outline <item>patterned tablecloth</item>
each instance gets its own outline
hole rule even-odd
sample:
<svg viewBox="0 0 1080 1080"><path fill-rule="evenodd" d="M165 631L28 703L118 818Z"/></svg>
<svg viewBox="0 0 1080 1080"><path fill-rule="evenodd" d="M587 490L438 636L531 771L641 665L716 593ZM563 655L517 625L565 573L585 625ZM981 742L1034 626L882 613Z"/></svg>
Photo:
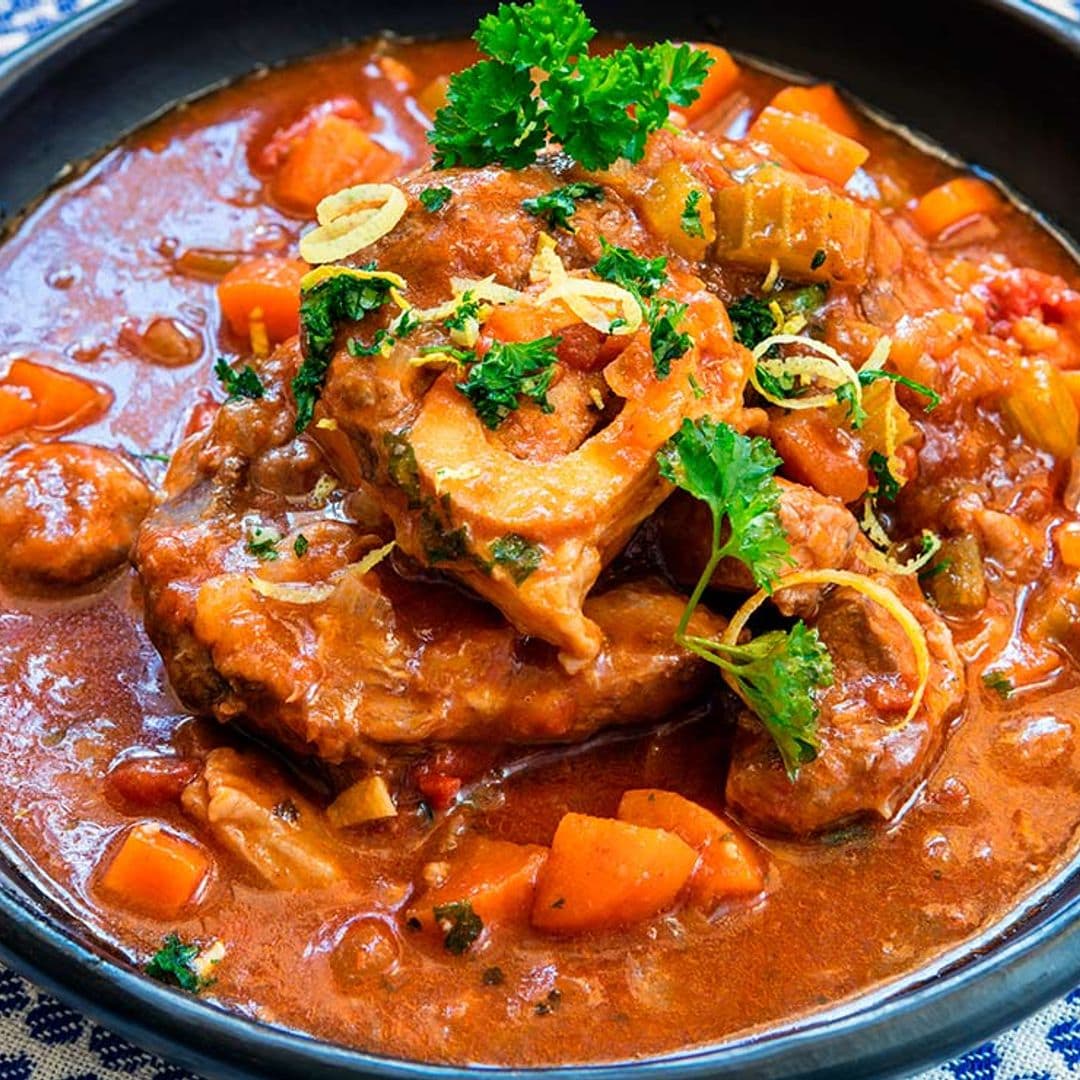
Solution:
<svg viewBox="0 0 1080 1080"><path fill-rule="evenodd" d="M0 964L0 1080L199 1080L189 1073L138 1048L77 1013ZM922 1074L917 1080L1056 1080L1080 1076L1080 987L1024 1023L980 1045L955 1060ZM0 0L0 56L17 48L57 23L93 5L97 0ZM1048 7L1076 16L1075 0L1042 0Z"/></svg>

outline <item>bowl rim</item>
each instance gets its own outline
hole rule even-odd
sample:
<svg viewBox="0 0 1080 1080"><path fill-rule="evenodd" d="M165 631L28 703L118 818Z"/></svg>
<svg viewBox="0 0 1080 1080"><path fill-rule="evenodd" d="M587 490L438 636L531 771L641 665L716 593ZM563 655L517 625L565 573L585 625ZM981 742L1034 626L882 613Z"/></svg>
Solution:
<svg viewBox="0 0 1080 1080"><path fill-rule="evenodd" d="M713 1044L654 1057L599 1064L511 1069L484 1064L453 1066L407 1061L364 1052L258 1021L156 983L100 945L79 938L41 878L20 865L6 836L0 848L0 960L81 1012L147 1050L216 1080L248 1080L269 1076L313 1080L333 1076L361 1076L391 1080L456 1080L479 1071L495 1080L555 1074L565 1080L622 1080L631 1069L636 1077L663 1076L664 1080L697 1080L704 1077L771 1077L902 1076L962 1051L1030 1014L1075 986L1080 976L1080 854L990 930L949 950L929 966L829 1010ZM47 30L0 59L0 103L91 47L95 39L176 0L102 0ZM982 4L1024 24L1065 49L1080 63L1080 24L1030 0L978 0Z"/></svg>

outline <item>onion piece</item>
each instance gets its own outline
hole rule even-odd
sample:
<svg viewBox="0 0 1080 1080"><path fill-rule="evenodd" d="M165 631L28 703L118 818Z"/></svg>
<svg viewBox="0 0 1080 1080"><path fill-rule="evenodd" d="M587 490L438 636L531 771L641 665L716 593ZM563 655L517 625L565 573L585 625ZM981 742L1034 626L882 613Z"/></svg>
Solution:
<svg viewBox="0 0 1080 1080"><path fill-rule="evenodd" d="M247 580L254 591L265 598L294 605L311 605L326 601L334 592L337 586L335 581L320 584L302 583L285 583L267 580L250 574Z"/></svg>
<svg viewBox="0 0 1080 1080"><path fill-rule="evenodd" d="M885 609L898 623L912 645L916 660L918 683L908 711L898 727L908 724L915 716L921 706L930 675L930 654L925 632L914 615L892 591L856 572L828 569L819 569L792 573L785 576L775 585L773 592L801 585L834 585L852 588ZM722 644L731 646L736 644L749 619L771 595L763 588L750 597L733 616L721 639ZM739 690L733 678L724 672L724 679L738 695Z"/></svg>
<svg viewBox="0 0 1080 1080"><path fill-rule="evenodd" d="M344 189L324 198L316 207L317 227L301 237L299 247L301 258L312 264L330 263L351 256L389 233L403 217L407 207L407 199L399 187L386 183L358 185Z"/></svg>
<svg viewBox="0 0 1080 1080"><path fill-rule="evenodd" d="M628 290L614 283L585 278L565 277L549 286L537 299L537 305L541 307L561 301L584 323L604 334L617 335L629 335L635 333L642 325L643 317L640 303Z"/></svg>

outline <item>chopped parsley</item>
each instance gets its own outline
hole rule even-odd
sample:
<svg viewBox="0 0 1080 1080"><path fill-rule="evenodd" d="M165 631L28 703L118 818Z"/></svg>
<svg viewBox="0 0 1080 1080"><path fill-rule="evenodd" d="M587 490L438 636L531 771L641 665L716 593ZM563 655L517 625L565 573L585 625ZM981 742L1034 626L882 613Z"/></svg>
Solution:
<svg viewBox="0 0 1080 1080"><path fill-rule="evenodd" d="M256 371L248 364L238 371L231 367L224 358L219 357L214 366L214 371L227 394L227 402L244 399L257 400L264 397L265 391L262 383Z"/></svg>
<svg viewBox="0 0 1080 1080"><path fill-rule="evenodd" d="M694 189L687 196L684 207L680 216L680 222L682 230L686 235L695 238L704 238L705 234L700 212L699 205L705 194L699 189Z"/></svg>
<svg viewBox="0 0 1080 1080"><path fill-rule="evenodd" d="M932 412L940 403L941 399L939 394L925 385L896 372L879 369L872 369L859 371L859 380L862 385L866 386L880 380L885 379L904 386L927 399L927 403L923 409L927 412Z"/></svg>
<svg viewBox="0 0 1080 1080"><path fill-rule="evenodd" d="M304 360L292 383L297 410L295 425L297 433L303 431L313 419L315 405L320 395L332 357L337 325L343 321L358 321L385 304L394 286L386 277L361 278L345 273L325 278L301 294L300 323ZM374 272L374 264L369 264L364 270Z"/></svg>
<svg viewBox="0 0 1080 1080"><path fill-rule="evenodd" d="M728 314L731 321L735 340L746 348L752 350L776 332L776 321L768 305L762 300L751 295L745 295L728 306Z"/></svg>
<svg viewBox="0 0 1080 1080"><path fill-rule="evenodd" d="M685 107L694 101L713 61L704 51L667 42L640 49L630 44L601 58L588 55L588 45L596 31L576 0L536 0L528 4L505 3L481 20L474 38L486 58L450 78L446 105L438 111L430 135L436 167L498 165L520 169L532 163L551 139L562 144L564 150L589 170L605 169L621 156L637 162L642 157L647 136L667 122L670 105Z"/></svg>
<svg viewBox="0 0 1080 1080"><path fill-rule="evenodd" d="M984 685L990 690L995 692L1003 699L1008 699L1014 691L1014 686L1010 679L1001 671L985 671L982 677Z"/></svg>
<svg viewBox="0 0 1080 1080"><path fill-rule="evenodd" d="M158 463L168 465L172 459L169 454L157 452L144 452L133 455L140 460L152 461Z"/></svg>
<svg viewBox="0 0 1080 1080"><path fill-rule="evenodd" d="M484 358L471 366L465 380L455 385L471 401L478 416L488 429L495 429L518 407L521 397L526 397L537 403L546 414L554 409L546 396L554 376L555 350L560 343L561 338L549 336L526 342L507 343L494 342Z"/></svg>
<svg viewBox="0 0 1080 1080"><path fill-rule="evenodd" d="M650 259L638 255L630 249L613 245L601 236L601 257L595 265L594 272L601 278L621 286L639 297L651 297L663 286L667 279L666 271L667 259L663 256Z"/></svg>
<svg viewBox="0 0 1080 1080"><path fill-rule="evenodd" d="M495 540L490 546L492 563L506 568L515 584L520 586L540 565L544 553L539 545L517 534L512 533Z"/></svg>
<svg viewBox="0 0 1080 1080"><path fill-rule="evenodd" d="M381 328L376 331L371 344L366 345L357 338L350 338L346 345L348 353L355 358L363 358L378 355L387 355L394 344L403 340L420 325L420 320L411 309L404 311L387 329Z"/></svg>
<svg viewBox="0 0 1080 1080"><path fill-rule="evenodd" d="M193 964L200 950L197 944L185 944L174 931L165 937L161 947L146 964L144 971L150 977L166 985L174 986L191 993L198 993L211 985L212 981L200 976Z"/></svg>
<svg viewBox="0 0 1080 1080"><path fill-rule="evenodd" d="M678 326L687 311L687 305L668 298L654 298L646 305L646 317L650 327L650 344L656 376L661 380L670 374L671 363L685 354L693 343L688 333L678 331Z"/></svg>
<svg viewBox="0 0 1080 1080"><path fill-rule="evenodd" d="M712 518L711 555L692 593L675 638L690 651L716 665L732 679L775 742L790 776L796 775L800 766L815 759L817 751L817 689L832 684L832 659L817 633L799 621L787 631L774 630L742 644L728 644L687 634L688 624L720 560L732 556L747 566L759 587L771 588L790 559L788 540L778 516L780 490L773 476L780 462L768 440L740 435L729 426L704 417L694 423L688 419L657 455L662 476L708 505Z"/></svg>
<svg viewBox="0 0 1080 1080"><path fill-rule="evenodd" d="M470 902L465 900L448 903L435 907L433 912L436 921L444 932L444 947L454 955L463 955L479 937L483 930L483 922L474 911Z"/></svg>
<svg viewBox="0 0 1080 1080"><path fill-rule="evenodd" d="M293 548L294 552L297 557L302 557L306 555L310 546L309 542L303 534L298 534L294 542Z"/></svg>
<svg viewBox="0 0 1080 1080"><path fill-rule="evenodd" d="M445 329L451 332L455 331L462 332L466 331L469 321L475 323L480 312L481 302L476 299L471 291L466 291L461 298L454 311L443 323Z"/></svg>
<svg viewBox="0 0 1080 1080"><path fill-rule="evenodd" d="M892 474L887 457L878 451L874 451L870 454L868 463L870 471L877 478L876 496L891 502L895 501L899 494L901 486L900 480Z"/></svg>
<svg viewBox="0 0 1080 1080"><path fill-rule="evenodd" d="M453 194L452 189L446 186L432 186L422 190L419 195L419 199L424 208L430 212L437 212L447 205L451 199Z"/></svg>
<svg viewBox="0 0 1080 1080"><path fill-rule="evenodd" d="M563 229L570 232L574 231L570 221L577 208L577 202L584 199L602 201L604 196L602 187L598 184L586 182L574 182L533 198L525 199L521 205L529 214L543 218L550 227Z"/></svg>
<svg viewBox="0 0 1080 1080"><path fill-rule="evenodd" d="M828 255L822 248L815 251L810 263L810 269L815 271L821 268L824 264Z"/></svg>
<svg viewBox="0 0 1080 1080"><path fill-rule="evenodd" d="M279 555L275 548L281 537L276 529L251 524L248 529L246 543L246 551L263 561L276 561Z"/></svg>

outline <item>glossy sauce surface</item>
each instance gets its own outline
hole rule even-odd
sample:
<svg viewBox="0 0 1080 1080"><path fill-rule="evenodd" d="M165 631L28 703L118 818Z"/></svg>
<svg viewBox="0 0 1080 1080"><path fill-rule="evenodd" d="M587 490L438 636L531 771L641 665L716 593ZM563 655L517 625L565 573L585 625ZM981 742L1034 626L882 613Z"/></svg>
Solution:
<svg viewBox="0 0 1080 1080"><path fill-rule="evenodd" d="M529 930L489 937L478 951L450 959L437 943L402 931L399 919L438 831L469 827L502 839L546 845L566 810L611 816L628 787L670 788L720 810L729 739L724 698L706 714L674 719L653 731L605 736L569 751L518 752L505 780L482 782L458 808L429 824L415 805L354 841L347 878L318 897L268 889L220 852L206 899L194 915L165 924L105 902L94 878L103 853L140 812L107 793L106 776L119 758L149 751L198 753L242 738L209 721L189 718L168 690L157 654L142 630L137 582L127 570L104 585L72 597L2 593L0 644L0 823L81 919L139 963L175 928L185 938L220 939L229 951L209 995L253 1016L382 1053L416 1059L530 1064L627 1058L702 1044L833 1003L911 970L998 920L1072 852L1080 816L1079 686L1070 664L1055 650L989 635L982 616L949 621L969 670L969 706L938 764L897 827L864 826L806 843L763 840L771 864L765 900L720 910L709 920L689 909L618 933L560 941ZM221 395L210 370L217 355L242 355L247 346L222 325L212 283L181 272L185 252L291 252L304 221L274 208L250 163L252 149L310 104L347 92L371 108L380 140L410 167L425 160L423 111L378 61L381 53L402 58L420 86L472 60L469 48L452 44L359 46L250 79L172 113L106 154L75 181L49 196L0 248L0 342L5 360L21 356L107 385L115 398L104 416L78 431L77 439L143 454L172 452L197 410ZM950 169L867 124L871 174L898 204L949 176ZM1080 281L1068 257L1018 211L1009 210L993 243L1017 262ZM1004 654L1034 676L1006 702L982 684L982 668ZM766 102L781 83L752 69L741 76L746 110ZM1038 585L1015 585L1003 575L994 592L1002 611L1019 610ZM316 799L324 798L334 776L302 765L290 767ZM966 436L925 422L928 445ZM145 473L160 481L164 466L143 457ZM1061 475L1046 465L1040 483L1061 484ZM1049 506L1036 527L1050 530L1057 512ZM494 966L505 976L497 987L484 980ZM170 821L191 830L177 808Z"/></svg>

